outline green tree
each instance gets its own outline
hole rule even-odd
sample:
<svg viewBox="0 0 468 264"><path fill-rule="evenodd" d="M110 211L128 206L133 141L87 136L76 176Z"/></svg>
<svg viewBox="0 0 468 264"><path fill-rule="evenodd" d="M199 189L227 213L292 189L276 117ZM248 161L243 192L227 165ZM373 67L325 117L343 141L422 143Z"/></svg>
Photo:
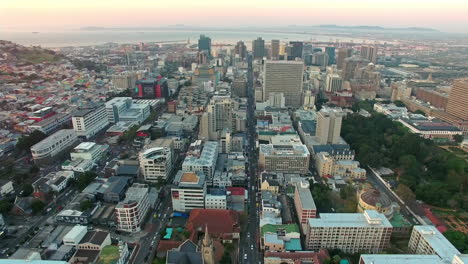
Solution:
<svg viewBox="0 0 468 264"><path fill-rule="evenodd" d="M406 202L409 201L413 201L417 198L416 197L412 190L406 185L402 183L400 183L397 188L396 191L397 195L404 201Z"/></svg>
<svg viewBox="0 0 468 264"><path fill-rule="evenodd" d="M93 205L92 201L88 200L84 200L80 202L80 209L81 211L85 211L93 207Z"/></svg>
<svg viewBox="0 0 468 264"><path fill-rule="evenodd" d="M0 200L0 213L5 214L9 212L12 209L13 205L13 204L7 200Z"/></svg>
<svg viewBox="0 0 468 264"><path fill-rule="evenodd" d="M422 111L418 109L419 110L414 111L414 114L419 114L425 116L426 115L425 112Z"/></svg>
<svg viewBox="0 0 468 264"><path fill-rule="evenodd" d="M76 181L76 185L79 190L82 190L86 188L97 176L98 175L94 172L88 171L79 175Z"/></svg>
<svg viewBox="0 0 468 264"><path fill-rule="evenodd" d="M464 138L463 135L454 135L453 137L455 141L455 142L459 143L463 142Z"/></svg>
<svg viewBox="0 0 468 264"><path fill-rule="evenodd" d="M451 230L449 230L443 233L443 234L459 251L463 253L467 253L468 251L468 235L465 235L463 232Z"/></svg>
<svg viewBox="0 0 468 264"><path fill-rule="evenodd" d="M20 151L29 151L31 147L32 146L39 142L47 137L44 133L38 130L34 130L33 132L28 135L24 136L22 136L19 138L15 148Z"/></svg>
<svg viewBox="0 0 468 264"><path fill-rule="evenodd" d="M405 107L405 104L400 100L395 100L393 103L398 107Z"/></svg>
<svg viewBox="0 0 468 264"><path fill-rule="evenodd" d="M33 214L35 214L40 213L45 207L45 203L40 200L37 199L35 200L31 203L31 208L33 212Z"/></svg>
<svg viewBox="0 0 468 264"><path fill-rule="evenodd" d="M29 196L34 190L32 185L30 184L23 184L21 187L22 192L22 196L25 197Z"/></svg>

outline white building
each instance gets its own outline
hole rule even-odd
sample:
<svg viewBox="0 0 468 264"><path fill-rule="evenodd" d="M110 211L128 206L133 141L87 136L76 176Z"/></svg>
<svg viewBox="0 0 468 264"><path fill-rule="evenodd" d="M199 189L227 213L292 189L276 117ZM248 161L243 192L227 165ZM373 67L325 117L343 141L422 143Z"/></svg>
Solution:
<svg viewBox="0 0 468 264"><path fill-rule="evenodd" d="M33 159L37 162L47 161L52 159L67 149L71 147L78 142L77 134L74 130L70 129L63 129L60 130L31 147L31 151Z"/></svg>
<svg viewBox="0 0 468 264"><path fill-rule="evenodd" d="M205 199L205 208L208 209L227 209L227 196L225 191L217 190L212 190L211 192L206 194Z"/></svg>
<svg viewBox="0 0 468 264"><path fill-rule="evenodd" d="M338 74L334 73L329 73L331 74L327 74L326 79L325 91L328 92L337 92L342 90L343 82L343 80Z"/></svg>
<svg viewBox="0 0 468 264"><path fill-rule="evenodd" d="M29 130L31 131L38 130L44 133L45 134L49 134L56 131L57 130L65 124L69 123L71 119L70 115L66 113L60 113L62 114L57 114L53 116L36 123L33 124L29 126Z"/></svg>
<svg viewBox="0 0 468 264"><path fill-rule="evenodd" d="M150 208L149 194L149 188L147 185L134 183L131 187L127 190L125 199L117 204L115 208L117 225L117 229L122 231L129 232L137 232L141 230L141 224Z"/></svg>
<svg viewBox="0 0 468 264"><path fill-rule="evenodd" d="M4 196L13 192L14 191L13 182L8 180L0 180L0 193L3 197Z"/></svg>
<svg viewBox="0 0 468 264"><path fill-rule="evenodd" d="M335 249L339 249L346 253L355 253L359 252L374 253L380 253L389 246L390 238L392 231L392 226L384 215L374 210L367 210L362 213L332 213L320 214L320 218L309 218L308 221L306 237L306 248L310 250L317 251L323 248Z"/></svg>
<svg viewBox="0 0 468 264"><path fill-rule="evenodd" d="M67 186L69 181L75 178L74 172L72 171L60 171L56 172L53 172L49 173L46 177L48 180L48 185L56 192L60 192L64 190Z"/></svg>
<svg viewBox="0 0 468 264"><path fill-rule="evenodd" d="M139 155L140 168L146 181L151 182L156 182L160 180L166 180L169 176L172 170L173 164L173 155L171 147L154 147L143 150Z"/></svg>
<svg viewBox="0 0 468 264"><path fill-rule="evenodd" d="M306 146L301 144L285 145L261 144L259 150L259 165L260 169L271 172L277 172L300 173L304 174L308 173L309 167L310 154Z"/></svg>
<svg viewBox="0 0 468 264"><path fill-rule="evenodd" d="M218 142L213 141L209 141L203 144L203 149L199 157L194 156L190 156L186 157L182 165L182 170L185 171L202 172L209 178L213 177L217 159L218 157Z"/></svg>
<svg viewBox="0 0 468 264"><path fill-rule="evenodd" d="M104 104L94 104L84 107L80 108L72 114L72 118L73 128L76 132L79 137L83 137L87 139L92 137L104 129L109 123L106 117L106 110Z"/></svg>
<svg viewBox="0 0 468 264"><path fill-rule="evenodd" d="M79 159L90 160L94 163L96 163L103 158L103 157L107 152L110 146L106 145L100 145L93 142L83 142L76 146L70 154L71 160L75 160Z"/></svg>
<svg viewBox="0 0 468 264"><path fill-rule="evenodd" d="M133 103L132 97L116 97L105 103L105 105L107 118L109 123L116 123L122 121L135 122L139 124L143 123L150 115L150 104L139 104Z"/></svg>
<svg viewBox="0 0 468 264"><path fill-rule="evenodd" d="M445 263L450 263L454 258L454 256L460 254L460 253L445 237L435 226L425 225L421 225L417 226L414 226L413 229L408 246L410 252L414 254L425 255L435 255L439 257Z"/></svg>
<svg viewBox="0 0 468 264"><path fill-rule="evenodd" d="M88 231L87 228L87 226L77 225L76 225L63 237L63 241L64 245L72 246L76 246L80 243L81 239L85 236Z"/></svg>
<svg viewBox="0 0 468 264"><path fill-rule="evenodd" d="M175 177L174 182L175 187L171 188L171 193L173 209L174 211L183 212L188 212L194 209L201 209L205 208L205 197L206 191L205 176L203 172L199 171L197 172L179 171Z"/></svg>

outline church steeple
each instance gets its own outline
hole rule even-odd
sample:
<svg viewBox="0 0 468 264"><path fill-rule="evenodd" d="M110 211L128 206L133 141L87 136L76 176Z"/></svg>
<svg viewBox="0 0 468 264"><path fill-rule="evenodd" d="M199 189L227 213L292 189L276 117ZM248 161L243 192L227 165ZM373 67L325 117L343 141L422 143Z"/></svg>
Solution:
<svg viewBox="0 0 468 264"><path fill-rule="evenodd" d="M209 234L207 224L205 228L205 233L203 238L201 247L204 261L205 264L215 264L214 248L212 239L211 238Z"/></svg>

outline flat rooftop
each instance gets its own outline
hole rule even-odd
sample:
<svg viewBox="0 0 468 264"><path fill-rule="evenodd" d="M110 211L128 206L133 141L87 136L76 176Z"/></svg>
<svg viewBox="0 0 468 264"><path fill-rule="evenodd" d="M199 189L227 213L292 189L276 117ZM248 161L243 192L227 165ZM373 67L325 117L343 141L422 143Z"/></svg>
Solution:
<svg viewBox="0 0 468 264"><path fill-rule="evenodd" d="M370 228L375 227L386 227L391 228L392 226L387 218L382 214L374 210L367 210L363 213L328 213L320 214L320 218L314 218L308 219L310 227L366 227Z"/></svg>
<svg viewBox="0 0 468 264"><path fill-rule="evenodd" d="M425 225L419 225L413 227L414 231L418 231L430 245L439 257L445 261L451 262L454 256L460 254L460 253L445 237L435 226Z"/></svg>
<svg viewBox="0 0 468 264"><path fill-rule="evenodd" d="M309 189L307 188L303 188L297 185L296 184L296 189L299 195L300 202L304 210L315 210L317 209L311 193Z"/></svg>
<svg viewBox="0 0 468 264"><path fill-rule="evenodd" d="M400 254L362 254L361 259L367 264L396 264L400 263L421 264L429 264L427 263L436 264L443 263L438 256L434 255L422 255Z"/></svg>

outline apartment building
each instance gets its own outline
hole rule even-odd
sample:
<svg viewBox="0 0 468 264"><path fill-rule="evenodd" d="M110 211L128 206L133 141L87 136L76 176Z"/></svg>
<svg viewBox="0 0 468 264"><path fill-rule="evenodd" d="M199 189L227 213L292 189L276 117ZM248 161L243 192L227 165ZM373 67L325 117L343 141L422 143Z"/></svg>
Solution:
<svg viewBox="0 0 468 264"><path fill-rule="evenodd" d="M144 177L145 181L152 182L156 182L162 180L166 180L169 176L172 170L173 164L173 152L171 147L152 147L140 152L139 157L140 168Z"/></svg>
<svg viewBox="0 0 468 264"><path fill-rule="evenodd" d="M137 232L141 230L141 224L150 208L149 194L149 189L148 185L135 183L127 190L125 199L117 204L115 208L117 225L117 229L126 232Z"/></svg>
<svg viewBox="0 0 468 264"><path fill-rule="evenodd" d="M107 119L105 106L101 103L97 103L95 104L90 104L81 107L76 111L72 114L72 120L73 128L76 132L79 137L83 137L88 139L95 135L105 128L109 123Z"/></svg>
<svg viewBox="0 0 468 264"><path fill-rule="evenodd" d="M414 254L423 255L435 255L439 257L445 263L449 263L453 260L454 256L460 254L460 253L445 237L435 226L425 225L421 225L417 226L414 226L411 235L408 246L409 251Z"/></svg>
<svg viewBox="0 0 468 264"><path fill-rule="evenodd" d="M184 171L203 172L206 177L211 178L213 177L216 165L219 150L218 146L218 142L214 141L209 141L204 143L203 148L200 155L188 156L185 159L182 165L182 170Z"/></svg>
<svg viewBox="0 0 468 264"><path fill-rule="evenodd" d="M384 215L373 210L367 210L362 213L335 213L321 214L319 218L309 218L306 233L306 247L310 250L317 251L322 248L333 249L339 249L347 253L355 253L359 252L374 253L380 253L389 246L390 238L392 231L392 226Z"/></svg>

